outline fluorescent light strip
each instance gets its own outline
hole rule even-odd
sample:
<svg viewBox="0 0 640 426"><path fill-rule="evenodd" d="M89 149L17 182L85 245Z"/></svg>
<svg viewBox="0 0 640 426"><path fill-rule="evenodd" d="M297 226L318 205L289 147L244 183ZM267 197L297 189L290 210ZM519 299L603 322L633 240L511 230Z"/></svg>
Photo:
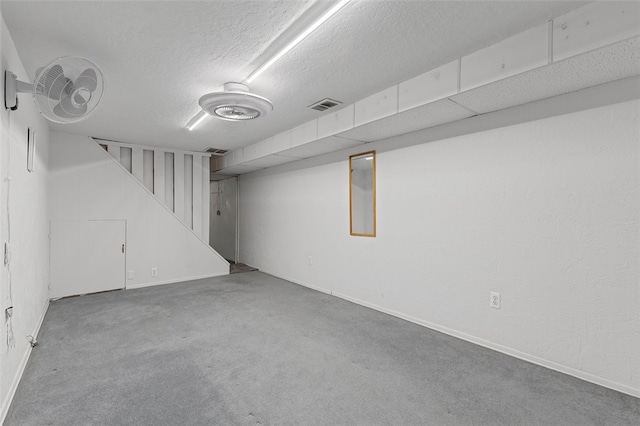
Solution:
<svg viewBox="0 0 640 426"><path fill-rule="evenodd" d="M245 79L246 84L250 83L297 45L316 29L330 18L349 2L351 0L341 0L330 9L286 46Z"/></svg>
<svg viewBox="0 0 640 426"><path fill-rule="evenodd" d="M198 125L200 125L209 114L203 110L202 110L192 118L187 125L188 130L191 131L195 129Z"/></svg>

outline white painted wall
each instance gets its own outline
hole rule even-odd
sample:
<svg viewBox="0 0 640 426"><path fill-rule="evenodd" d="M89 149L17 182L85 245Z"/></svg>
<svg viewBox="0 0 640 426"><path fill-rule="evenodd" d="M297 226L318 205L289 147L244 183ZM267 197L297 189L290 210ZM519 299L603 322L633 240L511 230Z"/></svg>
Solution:
<svg viewBox="0 0 640 426"><path fill-rule="evenodd" d="M237 211L237 179L236 177L223 180L210 182L210 217L209 240L212 247L228 260L236 261L236 235ZM220 210L220 215L216 214Z"/></svg>
<svg viewBox="0 0 640 426"><path fill-rule="evenodd" d="M349 237L347 152L343 161L304 169L290 169L245 175L240 177L240 260L265 272L360 303L507 353L640 397L640 276L637 257L640 249L639 101L631 101L422 144L377 154L377 238ZM489 291L502 293L502 309L489 308Z"/></svg>
<svg viewBox="0 0 640 426"><path fill-rule="evenodd" d="M127 241L126 264L127 271L133 271L134 279L127 278L126 287L131 288L229 274L228 263L174 216L158 199L92 140L86 137L51 131L51 146L50 166L51 220L127 220L126 237ZM152 268L158 268L158 277L151 277Z"/></svg>
<svg viewBox="0 0 640 426"><path fill-rule="evenodd" d="M0 110L0 246L10 239L11 261L7 268L0 260L0 404L0 425L4 418L31 350L26 335L36 335L48 305L49 247L48 236L47 189L49 142L49 132L47 124L37 110L30 94L21 94L19 100L19 109L15 111L6 110L3 103ZM4 22L1 18L0 55L2 78L4 82L4 70L11 70L21 81L32 81L33 77L26 74ZM27 126L36 131L36 152L34 173L28 173L26 168ZM13 305L12 329L15 340L13 345L8 345L5 309ZM0 99L4 100L4 84L0 84Z"/></svg>
<svg viewBox="0 0 640 426"><path fill-rule="evenodd" d="M184 157L184 220L188 227L191 228L193 227L193 179L194 181L193 172L193 155L187 153Z"/></svg>
<svg viewBox="0 0 640 426"><path fill-rule="evenodd" d="M170 211L174 211L174 152L164 152L165 160L164 174L165 178L164 187L165 189L164 202Z"/></svg>

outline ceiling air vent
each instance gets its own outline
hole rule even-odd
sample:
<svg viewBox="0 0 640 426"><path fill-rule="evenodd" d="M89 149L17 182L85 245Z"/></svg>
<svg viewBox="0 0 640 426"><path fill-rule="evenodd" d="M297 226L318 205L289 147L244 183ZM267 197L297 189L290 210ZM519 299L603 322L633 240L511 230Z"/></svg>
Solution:
<svg viewBox="0 0 640 426"><path fill-rule="evenodd" d="M228 150L216 148L208 148L204 151L206 152L216 156L224 156L227 152Z"/></svg>
<svg viewBox="0 0 640 426"><path fill-rule="evenodd" d="M308 108L319 111L325 111L338 105L342 102L326 98L313 104L308 107Z"/></svg>

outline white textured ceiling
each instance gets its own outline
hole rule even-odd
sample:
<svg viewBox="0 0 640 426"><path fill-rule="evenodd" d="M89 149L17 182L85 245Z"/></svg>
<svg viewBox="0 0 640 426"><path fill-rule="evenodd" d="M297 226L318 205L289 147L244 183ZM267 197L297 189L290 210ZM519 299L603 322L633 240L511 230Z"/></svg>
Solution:
<svg viewBox="0 0 640 426"><path fill-rule="evenodd" d="M221 90L225 82L243 80L281 46L291 39L304 24L332 5L327 1L247 1L11 1L1 0L2 13L26 69L32 75L41 66L60 56L86 56L99 65L105 76L105 93L99 108L85 121L69 125L51 125L56 129L124 142L196 150L212 147L231 149L246 146L318 117L323 114L305 107L327 96L349 104L401 82L582 6L586 2L502 1L495 2L355 0L252 83L252 91L271 100L276 107L269 116L254 121L238 123L210 119L193 133L183 127L199 109L198 100L203 94Z"/></svg>

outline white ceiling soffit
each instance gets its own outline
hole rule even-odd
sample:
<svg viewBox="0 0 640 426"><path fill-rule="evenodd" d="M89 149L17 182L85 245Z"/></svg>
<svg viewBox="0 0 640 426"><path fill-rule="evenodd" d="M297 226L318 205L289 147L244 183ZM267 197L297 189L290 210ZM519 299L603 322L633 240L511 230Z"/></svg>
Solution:
<svg viewBox="0 0 640 426"><path fill-rule="evenodd" d="M250 173L261 169L264 167L254 167L243 165L237 165L235 166L230 166L225 169L224 173L216 172L212 172L210 176L222 175L220 176L230 177L237 176L243 174Z"/></svg>
<svg viewBox="0 0 640 426"><path fill-rule="evenodd" d="M640 74L640 3L600 3L590 5L561 17L553 22L535 27L409 80L379 92L342 109L261 142L263 154L268 155L292 151L282 144L274 144L273 140L289 141L292 148L323 146L325 136L331 135L362 143L376 141L555 96L615 81ZM252 145L233 152L233 156L219 162L214 170L245 161L244 154L252 151ZM553 34L551 43L548 34Z"/></svg>
<svg viewBox="0 0 640 426"><path fill-rule="evenodd" d="M242 165L260 168L266 168L288 163L294 161L301 159L299 158L286 156L278 154L269 155L250 161L242 163Z"/></svg>
<svg viewBox="0 0 640 426"><path fill-rule="evenodd" d="M446 98L433 102L359 126L340 134L340 136L365 142L371 142L451 122L474 116L476 112L470 110Z"/></svg>
<svg viewBox="0 0 640 426"><path fill-rule="evenodd" d="M467 91L451 97L451 99L480 113L485 113L531 102L625 78L640 73L640 38L635 37L582 55L575 56L529 72L520 74L491 84Z"/></svg>
<svg viewBox="0 0 640 426"><path fill-rule="evenodd" d="M28 74L20 78L31 80L37 68L60 56L75 55L92 59L105 74L105 94L99 107L87 120L67 126L51 125L54 129L129 143L201 151L211 146L232 150L250 145L324 115L306 107L327 96L349 105L372 94L536 26L585 4L573 1L507 1L483 2L385 0L381 1L354 0L250 85L251 91L272 101L275 110L264 119L241 123L210 120L191 133L183 127L199 110L198 99L204 94L221 90L224 83L243 80L320 13L332 6L333 2L316 0L276 1L249 0L219 1L4 1L0 2L2 14Z"/></svg>
<svg viewBox="0 0 640 426"><path fill-rule="evenodd" d="M301 158L309 158L331 152L342 150L362 144L362 142L356 140L352 140L341 137L330 136L319 140L313 143L303 143L297 146L295 146L282 152L283 155Z"/></svg>

